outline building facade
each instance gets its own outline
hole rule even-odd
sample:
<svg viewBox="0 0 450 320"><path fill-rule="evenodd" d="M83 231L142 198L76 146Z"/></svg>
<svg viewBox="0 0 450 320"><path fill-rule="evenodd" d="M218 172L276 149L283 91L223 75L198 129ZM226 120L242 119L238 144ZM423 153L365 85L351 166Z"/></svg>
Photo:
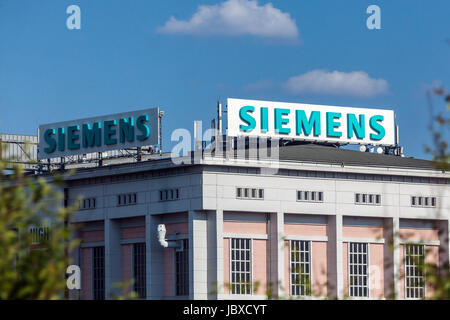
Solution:
<svg viewBox="0 0 450 320"><path fill-rule="evenodd" d="M203 155L195 164L187 157L185 163L177 166L170 158L165 158L80 169L67 180L66 196L69 204L77 203L80 209L72 215L71 223L78 228L75 237L82 239L80 248L74 252L74 263L80 265L82 276L81 289L72 299L107 299L122 292L113 284L134 279L131 289L144 299L233 299L302 298L413 299L431 297L433 292L418 264L422 261L444 266L449 261L450 199L449 174L436 169L431 161L347 150L332 147L310 144L281 147L276 171L268 161ZM162 245L158 227L163 223L166 233L161 236L171 245Z"/></svg>

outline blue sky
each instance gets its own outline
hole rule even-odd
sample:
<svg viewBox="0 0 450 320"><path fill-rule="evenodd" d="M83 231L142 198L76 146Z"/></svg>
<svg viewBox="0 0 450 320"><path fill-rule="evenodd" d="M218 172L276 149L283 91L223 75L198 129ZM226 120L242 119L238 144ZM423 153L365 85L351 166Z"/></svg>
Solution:
<svg viewBox="0 0 450 320"><path fill-rule="evenodd" d="M433 85L450 89L450 4L449 0L419 1L367 1L359 0L337 1L272 1L236 0L218 1L87 0L83 1L47 0L0 0L0 132L9 133L35 134L40 124L159 106L166 112L163 124L163 138L167 148L171 147L170 134L176 127L192 130L193 120L202 120L208 126L216 111L215 107L218 97L224 104L227 97L360 107L394 109L400 126L400 142L407 156L430 158L424 151L424 145L431 142L428 130L429 116L425 91ZM66 8L73 3L81 8L81 30L69 30L66 26ZM366 26L366 8L373 3L381 8L381 30L369 30ZM444 103L435 97L435 107L445 110ZM240 19L226 20L237 12ZM302 85L301 79L317 85ZM208 6L204 12L199 5ZM341 82L336 84L336 75Z"/></svg>

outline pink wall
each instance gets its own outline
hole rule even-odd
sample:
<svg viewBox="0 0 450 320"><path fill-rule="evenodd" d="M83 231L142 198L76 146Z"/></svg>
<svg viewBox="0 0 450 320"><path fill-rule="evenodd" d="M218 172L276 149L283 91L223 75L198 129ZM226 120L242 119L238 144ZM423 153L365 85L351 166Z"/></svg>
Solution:
<svg viewBox="0 0 450 320"><path fill-rule="evenodd" d="M399 231L399 235L400 239L405 240L415 240L428 241L439 240L439 233L437 229L421 229L405 228L401 228Z"/></svg>
<svg viewBox="0 0 450 320"><path fill-rule="evenodd" d="M284 288L285 296L290 296L290 246L289 241L284 241L284 270L285 268L284 275L285 273Z"/></svg>
<svg viewBox="0 0 450 320"><path fill-rule="evenodd" d="M369 262L370 266L369 268L370 274L369 278L370 284L370 298L384 298L384 244L375 244L373 243L369 245Z"/></svg>
<svg viewBox="0 0 450 320"><path fill-rule="evenodd" d="M343 226L343 237L346 238L372 238L379 239L383 238L383 227L378 227L352 226Z"/></svg>
<svg viewBox="0 0 450 320"><path fill-rule="evenodd" d="M314 241L311 242L312 248L311 247L312 257L312 290L313 296L327 296L327 242L318 242Z"/></svg>
<svg viewBox="0 0 450 320"><path fill-rule="evenodd" d="M439 259L439 246L426 246L426 253L425 262L426 264L435 265L438 267L440 262ZM434 292L433 288L429 284L427 281L426 286L426 298L430 298L433 296Z"/></svg>
<svg viewBox="0 0 450 320"><path fill-rule="evenodd" d="M81 250L82 267L81 274L82 272L81 293L81 298L84 300L90 300L91 298L91 248L84 248L82 249Z"/></svg>
<svg viewBox="0 0 450 320"><path fill-rule="evenodd" d="M132 277L131 263L131 259L132 245L130 244L124 244L126 245L122 245L122 281L127 282L125 281L129 281ZM126 294L130 292L133 286L124 289L124 294Z"/></svg>
<svg viewBox="0 0 450 320"><path fill-rule="evenodd" d="M252 263L253 267L253 279L252 281L254 285L253 290L257 289L254 293L258 295L266 295L267 285L267 240L253 239L253 259Z"/></svg>
<svg viewBox="0 0 450 320"><path fill-rule="evenodd" d="M287 235L293 235L314 236L327 236L327 227L326 225L322 225L292 224L285 224L284 227L284 233Z"/></svg>
<svg viewBox="0 0 450 320"><path fill-rule="evenodd" d="M104 241L104 231L102 230L98 230L96 231L85 231L81 232L81 238L83 242L100 242Z"/></svg>
<svg viewBox="0 0 450 320"><path fill-rule="evenodd" d="M174 287L174 249L172 248L165 248L164 251L164 296L175 296Z"/></svg>
<svg viewBox="0 0 450 320"><path fill-rule="evenodd" d="M145 238L145 226L139 226L141 227L136 227L122 228L121 231L121 239L126 239L141 238Z"/></svg>
<svg viewBox="0 0 450 320"><path fill-rule="evenodd" d="M229 287L230 289L230 244L229 239L223 239L223 243L224 261L224 291L225 295L230 293Z"/></svg>
<svg viewBox="0 0 450 320"><path fill-rule="evenodd" d="M343 244L343 274L344 292L344 296L347 297L349 296L349 277L348 272L349 274L348 265L348 244L349 243L345 242Z"/></svg>
<svg viewBox="0 0 450 320"><path fill-rule="evenodd" d="M188 224L187 222L182 222L184 223L174 223L166 224L166 234L168 235L172 235L177 233L180 234L187 234L189 233Z"/></svg>
<svg viewBox="0 0 450 320"><path fill-rule="evenodd" d="M228 221L224 221L223 224L223 232L226 233L236 233L257 234L267 234L267 224L264 222L242 222Z"/></svg>

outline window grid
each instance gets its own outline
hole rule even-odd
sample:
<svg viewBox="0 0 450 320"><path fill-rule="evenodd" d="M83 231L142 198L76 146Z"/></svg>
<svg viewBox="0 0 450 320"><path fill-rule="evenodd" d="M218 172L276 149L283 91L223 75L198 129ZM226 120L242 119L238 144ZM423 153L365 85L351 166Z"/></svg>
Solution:
<svg viewBox="0 0 450 320"><path fill-rule="evenodd" d="M105 260L104 253L104 247L95 247L91 250L93 250L93 296L94 300L105 300L105 271L104 258Z"/></svg>
<svg viewBox="0 0 450 320"><path fill-rule="evenodd" d="M369 205L381 205L381 195L379 194L367 194L355 193L355 202L356 204Z"/></svg>
<svg viewBox="0 0 450 320"><path fill-rule="evenodd" d="M231 294L251 294L252 287L251 270L251 239L230 238L231 244L230 246L231 250L231 268L230 266L231 274Z"/></svg>
<svg viewBox="0 0 450 320"><path fill-rule="evenodd" d="M297 190L297 201L306 202L323 202L323 192L321 191L303 191Z"/></svg>
<svg viewBox="0 0 450 320"><path fill-rule="evenodd" d="M236 190L236 198L239 199L244 199L263 200L264 198L264 189L256 188L251 188L237 187Z"/></svg>
<svg viewBox="0 0 450 320"><path fill-rule="evenodd" d="M133 256L134 286L134 290L137 294L139 298L144 299L146 298L146 243L134 243L133 246Z"/></svg>
<svg viewBox="0 0 450 320"><path fill-rule="evenodd" d="M369 297L368 274L368 243L353 243L351 242L348 244L349 248L349 293L350 297Z"/></svg>
<svg viewBox="0 0 450 320"><path fill-rule="evenodd" d="M436 197L431 197L415 196L411 196L411 206L414 207L436 207Z"/></svg>
<svg viewBox="0 0 450 320"><path fill-rule="evenodd" d="M165 201L178 200L179 198L180 192L178 188L174 189L168 189L160 190L159 193L159 201Z"/></svg>
<svg viewBox="0 0 450 320"><path fill-rule="evenodd" d="M405 247L405 284L406 298L411 299L421 299L425 297L425 275L422 268L423 268L425 259L425 249L424 245L407 244Z"/></svg>
<svg viewBox="0 0 450 320"><path fill-rule="evenodd" d="M85 210L92 209L96 208L96 198L85 198L87 199L80 200L79 205L79 209L81 210Z"/></svg>
<svg viewBox="0 0 450 320"><path fill-rule="evenodd" d="M176 276L176 296L185 296L189 295L189 244L188 239L182 239L182 250L176 251L175 250Z"/></svg>
<svg viewBox="0 0 450 320"><path fill-rule="evenodd" d="M129 193L125 194L121 194L117 196L117 205L120 206L128 205L132 205L137 203L137 194L135 193Z"/></svg>
<svg viewBox="0 0 450 320"><path fill-rule="evenodd" d="M290 250L291 260L290 258L291 266L290 270L291 274L290 276L291 282L291 295L296 296L307 296L311 295L311 245L310 241L291 240L290 246Z"/></svg>

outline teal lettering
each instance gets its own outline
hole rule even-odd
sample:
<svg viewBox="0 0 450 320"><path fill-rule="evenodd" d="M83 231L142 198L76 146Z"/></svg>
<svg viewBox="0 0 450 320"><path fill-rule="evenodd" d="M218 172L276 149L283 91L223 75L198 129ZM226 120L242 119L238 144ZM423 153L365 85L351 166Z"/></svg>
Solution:
<svg viewBox="0 0 450 320"><path fill-rule="evenodd" d="M268 126L269 128L268 121L268 108L263 107L260 109L261 115L261 132L264 133L268 132Z"/></svg>
<svg viewBox="0 0 450 320"><path fill-rule="evenodd" d="M44 139L48 146L44 150L45 153L53 153L56 149L56 142L52 135L55 135L55 129L47 129L44 134Z"/></svg>
<svg viewBox="0 0 450 320"><path fill-rule="evenodd" d="M80 148L80 144L75 142L79 139L79 136L76 132L80 130L80 126L78 125L74 125L76 126L69 126L67 129L68 133L67 131L68 149L71 150L76 150Z"/></svg>
<svg viewBox="0 0 450 320"><path fill-rule="evenodd" d="M310 119L308 120L307 118L304 110L296 110L296 134L299 135L303 132L305 136L309 136L311 133L312 129L314 129L314 136L320 136L321 132L320 112L318 111L312 111L310 115Z"/></svg>
<svg viewBox="0 0 450 320"><path fill-rule="evenodd" d="M341 132L337 132L333 129L340 127L340 123L339 122L335 122L335 119L339 119L341 117L341 113L329 112L326 113L327 121L327 137L341 137L342 135L342 133Z"/></svg>
<svg viewBox="0 0 450 320"><path fill-rule="evenodd" d="M91 128L90 124L83 124L82 127L82 142L83 148L93 147L95 146L100 147L101 145L101 122L96 122L93 124L93 128Z"/></svg>
<svg viewBox="0 0 450 320"><path fill-rule="evenodd" d="M112 145L117 144L117 139L113 137L112 136L116 134L116 131L114 127L117 125L117 121L115 120L106 120L108 121L104 121L104 143L107 145Z"/></svg>
<svg viewBox="0 0 450 320"><path fill-rule="evenodd" d="M144 122L148 122L149 120L149 118L147 114L146 114L138 117L136 121L136 126L139 131L143 133L139 135L138 134L137 139L139 141L143 141L147 139L150 135L150 127Z"/></svg>
<svg viewBox="0 0 450 320"><path fill-rule="evenodd" d="M363 139L365 136L365 116L363 115L359 115L359 123L358 121L355 114L348 113L347 116L347 135L348 139L353 137L353 132L355 132L356 137L359 139Z"/></svg>
<svg viewBox="0 0 450 320"><path fill-rule="evenodd" d="M58 151L64 151L65 149L65 130L63 126L62 128L58 128Z"/></svg>
<svg viewBox="0 0 450 320"><path fill-rule="evenodd" d="M385 131L384 127L377 121L381 121L381 123L384 119L385 118L381 115L375 115L370 118L370 128L376 132L376 134L371 133L370 135L370 139L379 141L380 140L385 137Z"/></svg>
<svg viewBox="0 0 450 320"><path fill-rule="evenodd" d="M246 123L246 126L242 125L240 125L240 130L246 132L252 131L256 126L256 122L255 119L248 113L253 113L255 109L253 106L245 106L240 109L239 113L240 119Z"/></svg>
<svg viewBox="0 0 450 320"><path fill-rule="evenodd" d="M135 134L134 125L134 121L133 117L128 118L130 119L124 118L120 119L119 122L119 139L121 143L124 143L126 139L129 143L134 141Z"/></svg>
<svg viewBox="0 0 450 320"><path fill-rule="evenodd" d="M289 134L290 132L290 128L283 128L283 125L289 123L289 119L282 118L284 117L282 116L289 115L290 111L289 109L280 109L276 108L275 111L275 132L281 134Z"/></svg>

